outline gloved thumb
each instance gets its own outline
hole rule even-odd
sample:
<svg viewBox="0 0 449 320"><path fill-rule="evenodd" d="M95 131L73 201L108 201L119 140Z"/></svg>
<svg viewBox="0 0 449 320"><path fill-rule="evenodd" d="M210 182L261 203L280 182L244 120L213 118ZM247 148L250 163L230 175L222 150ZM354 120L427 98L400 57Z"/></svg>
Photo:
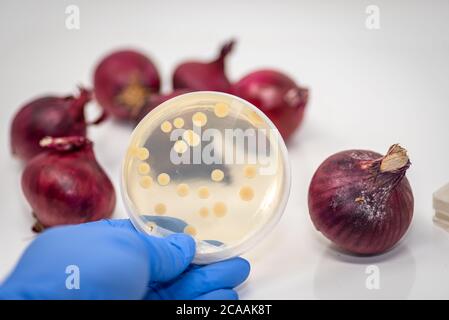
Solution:
<svg viewBox="0 0 449 320"><path fill-rule="evenodd" d="M185 271L185 270L193 260L195 253L195 242L192 237L185 234L174 234L164 238L159 238L146 235L140 234L146 244L149 254L150 282L156 281L159 282L163 282L172 280Z"/></svg>

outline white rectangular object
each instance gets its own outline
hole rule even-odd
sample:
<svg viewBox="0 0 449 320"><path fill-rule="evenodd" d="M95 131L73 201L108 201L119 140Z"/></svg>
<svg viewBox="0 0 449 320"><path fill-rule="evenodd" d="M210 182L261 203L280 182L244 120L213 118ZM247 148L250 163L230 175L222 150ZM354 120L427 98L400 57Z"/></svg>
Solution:
<svg viewBox="0 0 449 320"><path fill-rule="evenodd" d="M434 221L445 227L449 227L449 184L448 184L436 191L433 195L433 207L435 210Z"/></svg>

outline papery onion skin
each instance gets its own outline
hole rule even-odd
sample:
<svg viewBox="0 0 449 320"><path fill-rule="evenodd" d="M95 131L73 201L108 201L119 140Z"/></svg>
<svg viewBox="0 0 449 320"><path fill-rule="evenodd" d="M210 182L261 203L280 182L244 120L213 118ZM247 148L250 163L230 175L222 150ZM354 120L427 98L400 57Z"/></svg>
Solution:
<svg viewBox="0 0 449 320"><path fill-rule="evenodd" d="M186 93L193 92L193 90L185 89L177 89L179 90L174 90L173 92L166 94L156 94L152 95L147 103L140 111L137 117L136 118L135 123L136 125L150 112L156 107L160 105L162 103L170 99L175 97Z"/></svg>
<svg viewBox="0 0 449 320"><path fill-rule="evenodd" d="M140 110L147 102L151 94L160 92L160 77L157 69L154 63L144 54L133 50L122 50L113 52L102 59L95 69L94 76L94 87L95 97L98 103L111 115L116 119L126 121L133 120Z"/></svg>
<svg viewBox="0 0 449 320"><path fill-rule="evenodd" d="M401 239L408 229L413 218L414 200L412 190L405 173L410 164L408 158L398 167L393 170L385 170L382 166L391 164L386 161L388 155L393 155L398 145L393 145L385 157L375 152L363 150L350 150L337 153L326 159L319 167L313 177L309 188L308 201L310 217L316 229L339 247L352 253L366 255L380 254L390 249Z"/></svg>
<svg viewBox="0 0 449 320"><path fill-rule="evenodd" d="M275 125L281 134L286 142L300 126L303 120L305 110L309 97L309 89L298 86L292 79L279 71L266 69L268 70L258 70L247 75L232 86L232 93L252 103L267 115Z"/></svg>
<svg viewBox="0 0 449 320"><path fill-rule="evenodd" d="M22 175L21 183L23 192L32 209L39 226L46 228L58 225L75 224L98 220L111 217L115 207L116 199L114 188L108 177L96 160L91 143L86 137L71 136L73 137L49 138L44 138L41 144L49 150L38 155L28 163Z"/></svg>
<svg viewBox="0 0 449 320"><path fill-rule="evenodd" d="M217 58L210 62L198 61L187 61L177 66L173 74L173 89L189 89L195 91L210 91L229 92L231 88L231 84L226 74L226 58L231 52L235 44L235 40L231 40L223 45Z"/></svg>
<svg viewBox="0 0 449 320"><path fill-rule="evenodd" d="M18 111L13 120L11 127L11 146L12 154L17 157L26 162L44 150L39 144L39 141L46 136L67 136L71 135L86 136L86 123L84 115L84 111L85 105L91 100L91 91L80 87L80 92L78 96L69 96L63 97L51 96L47 96L33 100L25 105ZM99 120L94 123L99 123Z"/></svg>

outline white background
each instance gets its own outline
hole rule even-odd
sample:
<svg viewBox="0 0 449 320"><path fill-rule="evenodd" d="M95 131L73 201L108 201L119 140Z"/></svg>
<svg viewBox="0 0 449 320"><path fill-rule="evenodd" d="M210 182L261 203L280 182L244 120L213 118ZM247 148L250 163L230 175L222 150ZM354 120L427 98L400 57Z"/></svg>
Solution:
<svg viewBox="0 0 449 320"><path fill-rule="evenodd" d="M131 46L148 52L158 65L163 77L164 90L170 90L170 75L176 64L186 58L194 57L208 59L214 55L220 43L232 37L238 38L238 44L228 63L230 77L235 81L254 68L269 67L283 70L312 91L304 125L289 144L293 178L291 197L282 221L265 240L245 256L252 263L252 272L248 281L238 289L242 299L361 298L449 298L449 234L432 223L432 192L449 181L448 121L449 117L449 1L287 1L277 4L272 1L89 1L1 1L0 5L0 264L0 279L5 277L32 238L30 210L21 193L20 184L21 165L10 156L9 129L14 112L26 101L40 94L74 92L77 84L91 84L91 74L96 61L111 49ZM315 230L309 219L306 200L308 184L314 171L324 158L337 151L352 148L369 149L384 153L396 141L409 150L412 166L407 174L415 194L415 216L409 232L400 244L387 254L370 258L352 257L339 252ZM90 130L98 159L112 178L117 190L120 164L132 129L111 122ZM81 14L81 30L65 29L65 7L70 4L78 4ZM380 30L369 30L365 27L366 7L369 3L380 7ZM380 290L369 290L365 287L366 267L373 264L380 269ZM121 218L126 215L120 198L114 215ZM99 111L93 104L88 112L92 115Z"/></svg>

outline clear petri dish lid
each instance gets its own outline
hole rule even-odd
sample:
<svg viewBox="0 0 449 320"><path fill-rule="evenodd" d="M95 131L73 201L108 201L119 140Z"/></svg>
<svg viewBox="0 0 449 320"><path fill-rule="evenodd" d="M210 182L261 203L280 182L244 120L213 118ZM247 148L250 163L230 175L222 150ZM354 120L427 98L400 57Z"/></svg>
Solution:
<svg viewBox="0 0 449 320"><path fill-rule="evenodd" d="M227 259L240 255L258 242L272 230L282 215L286 205L290 189L290 171L286 146L275 126L261 111L248 102L233 95L216 92L194 92L178 96L163 103L150 112L138 125L132 133L128 150L123 161L121 187L124 203L133 224L139 231L156 236L164 236L174 233L187 233L194 237L197 245L194 263L205 264Z"/></svg>

